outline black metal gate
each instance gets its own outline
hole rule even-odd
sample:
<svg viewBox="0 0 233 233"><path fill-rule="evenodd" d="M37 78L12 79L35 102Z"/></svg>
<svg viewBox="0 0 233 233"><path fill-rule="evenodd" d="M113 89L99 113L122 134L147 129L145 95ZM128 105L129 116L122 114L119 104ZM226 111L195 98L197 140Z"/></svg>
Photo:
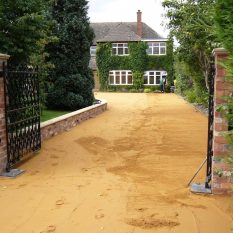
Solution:
<svg viewBox="0 0 233 233"><path fill-rule="evenodd" d="M215 69L214 58L213 58L211 63L210 68L208 80L209 88L209 107L208 126L208 131L207 158L207 164L206 177L205 188L211 188L210 185L211 178L212 174L212 165L213 147L213 141L214 115L214 92L215 74Z"/></svg>
<svg viewBox="0 0 233 233"><path fill-rule="evenodd" d="M26 67L14 69L9 69L3 64L4 79L5 97L6 119L7 148L7 165L6 170L8 171L16 164L22 160L24 156L30 152L39 150L41 147L40 120L39 90L39 77L38 72L34 69Z"/></svg>

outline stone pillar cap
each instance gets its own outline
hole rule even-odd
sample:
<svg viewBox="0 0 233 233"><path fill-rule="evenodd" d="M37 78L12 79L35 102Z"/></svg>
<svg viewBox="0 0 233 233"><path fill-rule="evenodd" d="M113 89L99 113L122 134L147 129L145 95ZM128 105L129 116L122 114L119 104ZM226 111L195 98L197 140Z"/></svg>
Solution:
<svg viewBox="0 0 233 233"><path fill-rule="evenodd" d="M8 60L10 57L11 56L6 54L0 53L0 59L3 60Z"/></svg>
<svg viewBox="0 0 233 233"><path fill-rule="evenodd" d="M229 54L228 50L227 50L224 48L217 48L213 49L213 52L212 52L214 56L216 54L227 55Z"/></svg>

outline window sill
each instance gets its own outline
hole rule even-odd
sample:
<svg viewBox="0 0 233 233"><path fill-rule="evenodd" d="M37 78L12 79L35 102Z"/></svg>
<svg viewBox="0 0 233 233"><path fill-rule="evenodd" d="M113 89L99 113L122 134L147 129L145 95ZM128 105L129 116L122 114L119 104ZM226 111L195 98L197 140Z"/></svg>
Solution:
<svg viewBox="0 0 233 233"><path fill-rule="evenodd" d="M144 86L159 86L161 84L144 84Z"/></svg>
<svg viewBox="0 0 233 233"><path fill-rule="evenodd" d="M116 54L110 54L113 56L129 56L129 54L120 55Z"/></svg>
<svg viewBox="0 0 233 233"><path fill-rule="evenodd" d="M134 84L109 84L109 86L132 86Z"/></svg>
<svg viewBox="0 0 233 233"><path fill-rule="evenodd" d="M149 56L166 56L168 54L146 54Z"/></svg>

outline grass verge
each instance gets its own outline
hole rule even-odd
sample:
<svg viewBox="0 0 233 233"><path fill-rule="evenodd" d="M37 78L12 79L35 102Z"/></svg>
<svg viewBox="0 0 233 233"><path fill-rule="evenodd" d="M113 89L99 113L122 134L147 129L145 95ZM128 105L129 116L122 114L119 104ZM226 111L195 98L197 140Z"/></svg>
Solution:
<svg viewBox="0 0 233 233"><path fill-rule="evenodd" d="M57 117L65 114L69 113L69 111L64 111L48 110L43 110L41 116L41 122L43 122Z"/></svg>

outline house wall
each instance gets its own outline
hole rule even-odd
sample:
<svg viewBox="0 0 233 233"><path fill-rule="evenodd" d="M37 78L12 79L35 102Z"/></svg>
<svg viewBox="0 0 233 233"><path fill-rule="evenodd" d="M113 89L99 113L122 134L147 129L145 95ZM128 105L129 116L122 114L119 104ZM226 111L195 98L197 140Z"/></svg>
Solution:
<svg viewBox="0 0 233 233"><path fill-rule="evenodd" d="M95 69L93 72L94 78L95 87L94 85L94 91L99 91L100 89L100 82L99 78L98 73Z"/></svg>
<svg viewBox="0 0 233 233"><path fill-rule="evenodd" d="M146 42L142 41L138 42L128 42L129 51L129 55L122 56L112 55L112 43L98 43L98 50L96 58L97 65L100 82L100 89L103 90L120 91L125 90L123 91L139 90L144 88L148 88L148 86L144 86L143 73L146 71L154 70L157 71L167 71L168 84L169 82L170 84L174 76L173 71L173 45L172 41L167 41L167 50L166 55L147 55L146 50L148 47ZM138 79L131 86L123 85L109 85L108 78L110 70L131 70L133 74L133 80Z"/></svg>
<svg viewBox="0 0 233 233"><path fill-rule="evenodd" d="M233 152L229 150L229 144L224 136L224 132L228 131L228 120L224 117L224 113L218 111L219 105L225 103L224 96L228 96L233 94L233 86L227 80L227 73L225 69L219 64L228 59L228 54L226 50L222 49L215 49L214 52L216 68L215 83L214 106L214 127L213 150L213 165L212 170L213 168L212 177L212 192L215 194L228 194L233 192L233 164L228 163L227 161L229 158L233 158Z"/></svg>

